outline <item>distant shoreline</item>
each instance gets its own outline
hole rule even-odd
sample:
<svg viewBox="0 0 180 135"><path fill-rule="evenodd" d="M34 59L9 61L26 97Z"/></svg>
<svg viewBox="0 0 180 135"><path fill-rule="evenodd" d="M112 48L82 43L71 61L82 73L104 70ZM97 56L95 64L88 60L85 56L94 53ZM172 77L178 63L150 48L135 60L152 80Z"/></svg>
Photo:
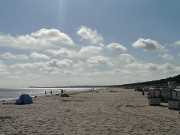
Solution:
<svg viewBox="0 0 180 135"><path fill-rule="evenodd" d="M61 90L64 90L69 93L70 92L88 91L89 90L93 89L95 90L103 88L101 87L89 87L83 88L85 87L73 88L42 88L44 87L40 88L36 88L35 87L31 88L20 88L14 89L16 88L10 89L0 89L0 101L5 100L13 100L19 98L20 95L25 93L30 95L31 97L38 96L43 96L45 94L45 90L46 91L48 95L52 90L53 94L57 94L61 93Z"/></svg>
<svg viewBox="0 0 180 135"><path fill-rule="evenodd" d="M108 87L113 87L111 86L54 86L50 87L38 86L30 86L27 88L95 88Z"/></svg>
<svg viewBox="0 0 180 135"><path fill-rule="evenodd" d="M29 88L96 88L103 87L105 88L110 87L123 88L121 87L127 88L131 87L132 88L139 86L167 86L168 81L172 81L176 82L176 85L180 85L180 74L178 75L177 75L173 77L169 77L164 79L156 80L141 82L131 83L127 84L113 85L103 85L99 86L97 85L93 86L89 85L86 85L82 86L84 85L70 86L57 86L49 87L45 87L39 86L41 87L35 86L29 86Z"/></svg>

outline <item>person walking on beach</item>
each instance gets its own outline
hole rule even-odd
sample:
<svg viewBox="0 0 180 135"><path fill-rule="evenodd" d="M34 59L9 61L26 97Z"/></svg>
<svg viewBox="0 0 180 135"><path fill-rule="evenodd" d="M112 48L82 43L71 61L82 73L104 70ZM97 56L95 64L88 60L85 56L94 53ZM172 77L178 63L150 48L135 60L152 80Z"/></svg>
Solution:
<svg viewBox="0 0 180 135"><path fill-rule="evenodd" d="M144 90L142 90L142 95L144 95Z"/></svg>
<svg viewBox="0 0 180 135"><path fill-rule="evenodd" d="M45 90L45 96L47 94Z"/></svg>
<svg viewBox="0 0 180 135"><path fill-rule="evenodd" d="M52 91L50 91L50 92L52 96Z"/></svg>

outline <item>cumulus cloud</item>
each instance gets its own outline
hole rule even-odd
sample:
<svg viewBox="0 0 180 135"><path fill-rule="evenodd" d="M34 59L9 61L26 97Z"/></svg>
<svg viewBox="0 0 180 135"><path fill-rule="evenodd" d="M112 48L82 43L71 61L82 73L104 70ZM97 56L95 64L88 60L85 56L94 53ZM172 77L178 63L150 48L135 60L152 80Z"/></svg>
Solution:
<svg viewBox="0 0 180 135"><path fill-rule="evenodd" d="M50 59L50 57L44 54L39 53L35 52L32 52L30 56L31 58L36 59Z"/></svg>
<svg viewBox="0 0 180 135"><path fill-rule="evenodd" d="M173 65L169 63L164 63L166 64L163 64L159 66L159 70L162 70L160 69L167 71L171 71L176 69L177 68Z"/></svg>
<svg viewBox="0 0 180 135"><path fill-rule="evenodd" d="M96 31L98 30L93 30L85 26L82 26L78 29L77 34L82 37L82 39L88 40L91 42L89 43L95 44L100 43L104 40L102 36Z"/></svg>
<svg viewBox="0 0 180 135"><path fill-rule="evenodd" d="M140 38L131 45L135 48L142 48L143 50L147 50L162 51L167 51L167 49L161 45L156 41L151 39L146 39Z"/></svg>
<svg viewBox="0 0 180 135"><path fill-rule="evenodd" d="M50 66L57 67L64 68L68 67L73 66L73 61L68 59L58 60L54 59L52 60L47 63L46 64Z"/></svg>
<svg viewBox="0 0 180 135"><path fill-rule="evenodd" d="M120 69L116 68L113 70L115 74L120 73L118 74L123 74L127 75L128 74L133 74L128 70L124 69Z"/></svg>
<svg viewBox="0 0 180 135"><path fill-rule="evenodd" d="M55 72L63 69L70 68L74 65L74 62L72 60L66 59L59 60L55 59L53 59L51 60L46 62L42 62L26 63L21 63L15 64L10 66L10 68L20 68L24 69L28 68L33 69L40 69L42 71Z"/></svg>
<svg viewBox="0 0 180 135"><path fill-rule="evenodd" d="M48 62L42 63L40 63L41 70L46 71L56 71L62 69L68 68L72 66L73 66L73 61L68 59L58 60L54 59Z"/></svg>
<svg viewBox="0 0 180 135"><path fill-rule="evenodd" d="M54 55L55 56L59 56L67 58L87 58L99 55L103 49L101 47L91 46L85 46L87 47L82 47L79 51L71 50L66 48L62 48L58 50L48 50L46 51Z"/></svg>
<svg viewBox="0 0 180 135"><path fill-rule="evenodd" d="M88 46L86 47L82 47L79 52L79 54L78 52L79 57L84 58L86 58L99 55L103 49L100 47L92 46Z"/></svg>
<svg viewBox="0 0 180 135"><path fill-rule="evenodd" d="M30 58L26 55L24 54L20 54L16 56L18 60L19 59L28 59Z"/></svg>
<svg viewBox="0 0 180 135"><path fill-rule="evenodd" d="M107 48L111 50L122 51L126 51L128 49L122 45L121 45L117 43L112 43L108 45L107 44Z"/></svg>
<svg viewBox="0 0 180 135"><path fill-rule="evenodd" d="M87 64L88 62L89 66L93 66L104 65L112 65L112 64L109 59L108 57L100 56L94 56L96 57L92 57L88 59L87 60Z"/></svg>
<svg viewBox="0 0 180 135"><path fill-rule="evenodd" d="M49 49L45 51L48 52L55 56L59 56L69 58L76 57L74 56L78 53L76 51L67 49L68 48L62 48L58 50L55 50Z"/></svg>
<svg viewBox="0 0 180 135"><path fill-rule="evenodd" d="M7 71L7 66L3 63L4 62L0 60L0 75L6 75L10 73Z"/></svg>
<svg viewBox="0 0 180 135"><path fill-rule="evenodd" d="M73 46L75 44L71 38L67 35L63 33L56 29L41 29L35 32L25 35L16 36L6 35L0 34L0 46L2 49L7 48L10 52L3 52L6 50L1 50L0 57L3 60L0 60L0 74L8 79L3 81L6 83L9 82L16 84L17 80L24 83L27 78L27 85L32 82L39 85L47 85L47 81L48 82L56 78L53 82L57 82L53 84L56 85L61 81L62 85L66 84L69 85L69 81L76 85L85 83L90 85L94 83L100 84L99 79L101 82L101 84L127 83L139 81L145 81L149 79L155 79L159 78L163 76L171 76L180 72L180 67L173 65L169 63L159 64L144 62L141 60L136 59L132 55L124 53L127 49L126 47L118 43L111 43L106 46L103 37L95 30L82 26L76 31L79 37L92 43L88 46ZM146 39L140 38L132 44L133 47L138 48L145 50L166 51L166 48L161 45L156 41L150 39ZM164 53L158 56L169 60L173 60L173 56L169 55ZM118 53L113 54L114 51L121 51L125 54L116 54ZM19 59L32 59L27 63ZM180 41L176 41L175 44L180 45ZM13 77L15 82L10 81ZM140 56L143 57L144 53ZM19 48L19 51L15 50ZM108 50L114 50L112 51L106 51ZM7 87L9 86L7 83Z"/></svg>
<svg viewBox="0 0 180 135"><path fill-rule="evenodd" d="M7 52L1 55L0 56L4 59L29 59L29 57L27 55L23 54L16 55L14 54L9 53L11 52Z"/></svg>
<svg viewBox="0 0 180 135"><path fill-rule="evenodd" d="M100 43L100 47L102 47L102 48L106 46L104 45L106 44Z"/></svg>
<svg viewBox="0 0 180 135"><path fill-rule="evenodd" d="M10 68L23 68L21 69L26 68L37 68L38 63L19 63L11 65L10 64Z"/></svg>
<svg viewBox="0 0 180 135"><path fill-rule="evenodd" d="M56 29L44 29L46 28L42 29L36 32L32 33L31 32L31 36L45 40L50 42L51 43L55 43L60 44L58 43L63 44L67 44L71 45L74 44L72 40L69 36L64 33L63 33Z"/></svg>
<svg viewBox="0 0 180 135"><path fill-rule="evenodd" d="M165 55L160 55L158 56L168 60L173 60L174 57L173 56L168 54L163 54Z"/></svg>
<svg viewBox="0 0 180 135"><path fill-rule="evenodd" d="M178 45L179 46L180 45L180 41L176 41L175 40L174 45Z"/></svg>
<svg viewBox="0 0 180 135"><path fill-rule="evenodd" d="M156 64L148 63L146 66L146 68L148 68L152 70L159 71L164 72L162 73L176 72L177 72L177 70L178 68L173 65L169 63L160 64Z"/></svg>
<svg viewBox="0 0 180 135"><path fill-rule="evenodd" d="M38 31L30 34L31 35L23 35L14 37L10 35L0 35L0 46L9 47L13 48L26 50L27 49L35 50L51 48L57 48L62 46L63 45L72 45L74 44L72 39L67 35L64 33L63 33L56 29L42 29Z"/></svg>
<svg viewBox="0 0 180 135"><path fill-rule="evenodd" d="M3 57L5 59L14 59L18 58L14 55L8 52L5 53L0 56Z"/></svg>
<svg viewBox="0 0 180 135"><path fill-rule="evenodd" d="M172 72L176 72L178 71L178 67L176 67L173 65L169 63L159 64L151 63L147 63L133 62L135 63L131 63L127 65L126 64L126 68L139 71L143 71L146 70L146 71L150 70L156 72L156 71L166 73Z"/></svg>
<svg viewBox="0 0 180 135"><path fill-rule="evenodd" d="M128 63L132 63L135 62L135 58L133 57L129 54L120 54L119 56L119 60L122 62Z"/></svg>

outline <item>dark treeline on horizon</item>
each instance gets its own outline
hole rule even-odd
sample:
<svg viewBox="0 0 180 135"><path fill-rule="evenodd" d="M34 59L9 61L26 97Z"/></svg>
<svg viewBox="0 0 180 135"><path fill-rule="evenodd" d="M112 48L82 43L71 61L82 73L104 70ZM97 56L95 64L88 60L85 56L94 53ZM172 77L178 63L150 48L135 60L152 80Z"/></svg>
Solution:
<svg viewBox="0 0 180 135"><path fill-rule="evenodd" d="M156 80L144 82L135 83L127 84L119 85L119 86L123 87L127 87L134 86L132 87L141 86L167 86L169 81L173 81L176 82L176 85L180 85L180 75L176 75L178 76L170 77L169 77L165 79Z"/></svg>

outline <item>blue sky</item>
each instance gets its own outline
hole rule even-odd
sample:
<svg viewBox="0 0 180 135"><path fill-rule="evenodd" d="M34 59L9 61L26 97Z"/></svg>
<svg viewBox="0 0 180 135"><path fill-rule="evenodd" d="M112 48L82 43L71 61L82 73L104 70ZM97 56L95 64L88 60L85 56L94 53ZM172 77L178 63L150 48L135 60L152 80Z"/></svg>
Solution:
<svg viewBox="0 0 180 135"><path fill-rule="evenodd" d="M0 0L0 79L0 87L27 87L31 85L40 86L84 85L105 85L120 84L144 81L154 80L176 75L180 73L180 66L179 62L180 54L180 15L179 0L175 0L171 1L167 0L159 1L161 0L116 0L110 1L98 0L58 0L54 1L50 0L45 1L41 0L22 1Z"/></svg>

